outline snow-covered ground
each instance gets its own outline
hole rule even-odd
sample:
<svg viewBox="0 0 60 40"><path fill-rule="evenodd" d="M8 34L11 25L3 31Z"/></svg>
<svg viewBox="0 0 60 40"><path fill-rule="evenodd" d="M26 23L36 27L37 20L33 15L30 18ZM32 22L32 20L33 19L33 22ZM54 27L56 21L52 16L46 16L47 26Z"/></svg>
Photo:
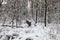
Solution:
<svg viewBox="0 0 60 40"><path fill-rule="evenodd" d="M58 25L56 24L52 25L54 24L49 24L45 27L43 23L37 23L36 25L32 25L32 26L28 28L27 26L26 28L24 23L23 25L22 23L22 26L24 26L23 28L17 28L5 27L0 26L0 40L56 40L60 40L60 35L58 29L57 31L58 27L57 29ZM8 39L8 38L9 38L10 39Z"/></svg>

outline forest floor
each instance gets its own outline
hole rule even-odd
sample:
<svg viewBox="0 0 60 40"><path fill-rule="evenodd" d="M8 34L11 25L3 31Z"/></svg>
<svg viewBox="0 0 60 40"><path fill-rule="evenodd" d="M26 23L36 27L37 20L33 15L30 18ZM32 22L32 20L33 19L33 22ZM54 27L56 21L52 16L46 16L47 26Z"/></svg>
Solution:
<svg viewBox="0 0 60 40"><path fill-rule="evenodd" d="M60 40L60 35L59 30L60 30L58 25L54 24L53 26L53 24L49 24L45 27L43 23L38 23L35 25L31 25L28 29L28 27L19 28L13 27L15 28L8 27L4 26L6 27L0 26L0 40ZM23 24L22 26L24 26ZM57 27L58 27L58 28L57 29Z"/></svg>

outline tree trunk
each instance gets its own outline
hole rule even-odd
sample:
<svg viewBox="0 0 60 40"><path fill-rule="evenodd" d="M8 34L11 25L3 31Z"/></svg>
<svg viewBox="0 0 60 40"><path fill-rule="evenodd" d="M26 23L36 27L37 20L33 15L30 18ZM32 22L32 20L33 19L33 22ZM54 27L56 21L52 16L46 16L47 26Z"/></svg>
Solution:
<svg viewBox="0 0 60 40"><path fill-rule="evenodd" d="M4 26L6 19L6 18L5 16L4 21L2 25Z"/></svg>
<svg viewBox="0 0 60 40"><path fill-rule="evenodd" d="M12 27L13 29L14 20L14 16L12 19Z"/></svg>
<svg viewBox="0 0 60 40"><path fill-rule="evenodd" d="M17 18L16 20L16 28L17 26Z"/></svg>
<svg viewBox="0 0 60 40"><path fill-rule="evenodd" d="M45 0L45 18L44 21L45 19L44 23L46 27L46 20L47 8L47 0Z"/></svg>
<svg viewBox="0 0 60 40"><path fill-rule="evenodd" d="M31 6L32 17L33 19L33 0Z"/></svg>
<svg viewBox="0 0 60 40"><path fill-rule="evenodd" d="M36 9L36 22L34 23L37 23L37 17L38 9Z"/></svg>

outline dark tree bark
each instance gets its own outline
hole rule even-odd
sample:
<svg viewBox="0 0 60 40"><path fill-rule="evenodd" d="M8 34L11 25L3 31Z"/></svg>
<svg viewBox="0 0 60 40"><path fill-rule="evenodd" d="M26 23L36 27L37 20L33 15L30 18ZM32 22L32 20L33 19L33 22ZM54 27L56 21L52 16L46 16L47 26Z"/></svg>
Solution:
<svg viewBox="0 0 60 40"><path fill-rule="evenodd" d="M36 13L36 22L34 23L37 23L37 19L38 15L37 16L38 10L37 8Z"/></svg>
<svg viewBox="0 0 60 40"><path fill-rule="evenodd" d="M47 0L45 0L45 16L44 23L46 27L46 20L47 8Z"/></svg>
<svg viewBox="0 0 60 40"><path fill-rule="evenodd" d="M37 23L38 11L39 6L38 8L39 5L37 1L35 8L36 6L36 22L34 23Z"/></svg>

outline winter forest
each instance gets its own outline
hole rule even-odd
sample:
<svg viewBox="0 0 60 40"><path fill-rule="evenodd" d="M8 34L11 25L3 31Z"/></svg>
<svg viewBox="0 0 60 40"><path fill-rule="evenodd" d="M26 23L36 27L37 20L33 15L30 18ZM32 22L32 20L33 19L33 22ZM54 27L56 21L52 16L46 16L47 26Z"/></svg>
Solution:
<svg viewBox="0 0 60 40"><path fill-rule="evenodd" d="M60 40L60 0L0 0L0 40Z"/></svg>

